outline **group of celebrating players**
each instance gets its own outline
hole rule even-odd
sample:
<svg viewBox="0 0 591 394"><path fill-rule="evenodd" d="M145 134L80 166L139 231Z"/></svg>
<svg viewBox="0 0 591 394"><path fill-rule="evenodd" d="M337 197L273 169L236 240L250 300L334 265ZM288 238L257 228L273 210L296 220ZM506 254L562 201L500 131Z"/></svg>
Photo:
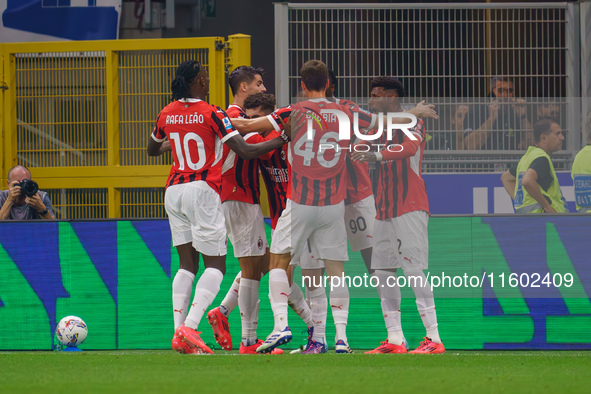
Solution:
<svg viewBox="0 0 591 394"><path fill-rule="evenodd" d="M261 69L245 66L236 68L228 79L235 100L226 111L204 101L209 91L209 76L198 61L188 60L179 66L171 86L173 101L161 111L148 144L148 154L155 157L171 150L173 165L166 185L165 206L169 219L173 241L179 255L180 267L173 280L173 310L175 330L171 348L183 354L213 354L197 332L200 321L219 291L224 274L228 237L241 268L222 303L206 315L217 341L225 351L233 349L227 317L238 305L243 329L239 354L284 353L278 346L291 342L292 334L288 325L288 305L308 325L308 342L301 354L327 353L328 349L325 333L328 301L321 277L343 277L348 256L347 239L352 251L360 251L370 275L375 277L388 336L377 348L365 353L406 353L408 346L402 331L400 311L401 296L399 287L394 286L397 268L422 280L409 281L415 294L417 307L426 329L424 341L412 353L443 353L445 349L439 336L433 294L423 271L428 268L428 201L421 173L421 163L426 141L422 118L438 118L432 105L420 104L405 112L419 118L415 126L374 137L371 142L357 139L352 127L348 139L339 137L339 119L325 114L338 111L370 135L393 120L390 114L403 112L398 99L405 96L404 87L396 78L378 77L371 82L370 113L348 100L335 98L336 78L323 62L310 59L299 71L305 100L277 110L274 95L266 94ZM344 280L338 286L331 286L330 303L336 328L335 353L351 353L346 334L350 294ZM258 339L259 282L268 271L269 297L274 317L274 329L265 341ZM272 232L270 249L267 242L260 204L259 172L263 177L268 193ZM313 278L304 292L291 280L295 266L301 266L303 276ZM373 191L367 162L376 162L377 190ZM199 278L190 301L200 253L206 268ZM407 117L393 119L398 124L408 123ZM364 144L364 149L350 149Z"/></svg>

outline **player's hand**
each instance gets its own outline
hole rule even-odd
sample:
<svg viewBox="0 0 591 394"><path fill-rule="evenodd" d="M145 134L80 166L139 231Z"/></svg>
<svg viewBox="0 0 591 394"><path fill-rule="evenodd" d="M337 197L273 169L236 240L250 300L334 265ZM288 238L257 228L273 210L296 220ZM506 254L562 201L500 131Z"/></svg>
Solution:
<svg viewBox="0 0 591 394"><path fill-rule="evenodd" d="M13 203L14 203L20 199L21 195L21 188L18 181L13 181L10 186L9 189L9 194L7 199Z"/></svg>
<svg viewBox="0 0 591 394"><path fill-rule="evenodd" d="M377 161L377 157L375 153L376 152L355 152L351 154L351 159L358 162L375 162Z"/></svg>
<svg viewBox="0 0 591 394"><path fill-rule="evenodd" d="M160 147L160 153L162 154L167 152L172 151L172 149L171 144L169 140L165 140Z"/></svg>
<svg viewBox="0 0 591 394"><path fill-rule="evenodd" d="M547 213L557 213L557 212L551 205L548 209L544 209L544 212Z"/></svg>
<svg viewBox="0 0 591 394"><path fill-rule="evenodd" d="M291 141L292 135L292 130L291 125L292 127L292 121L291 117L293 113L285 120L283 118L279 117L282 126L283 132Z"/></svg>
<svg viewBox="0 0 591 394"><path fill-rule="evenodd" d="M38 191L34 196L25 198L25 203L32 207L34 209L38 212L42 212L42 211L46 210L46 206L43 203L40 197Z"/></svg>
<svg viewBox="0 0 591 394"><path fill-rule="evenodd" d="M292 137L292 125L295 125L296 129L298 127L303 127L304 114L299 110L295 109L297 110L292 110L288 119L288 123L282 121L284 125L289 124L289 134L287 128L285 128L286 133L290 139L291 141ZM298 131L299 130L296 130L296 136Z"/></svg>
<svg viewBox="0 0 591 394"><path fill-rule="evenodd" d="M425 100L419 102L415 108L418 112L417 117L420 118L428 118L439 119L439 117L436 111L435 110L435 105L429 104L430 105L425 104Z"/></svg>

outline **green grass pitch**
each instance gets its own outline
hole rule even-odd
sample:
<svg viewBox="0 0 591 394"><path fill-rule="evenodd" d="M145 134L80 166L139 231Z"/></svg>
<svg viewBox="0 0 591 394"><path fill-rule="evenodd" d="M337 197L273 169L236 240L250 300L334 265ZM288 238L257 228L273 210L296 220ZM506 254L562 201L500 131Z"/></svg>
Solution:
<svg viewBox="0 0 591 394"><path fill-rule="evenodd" d="M442 392L589 392L589 380L591 368L591 352L573 351L498 352L494 351L450 351L442 355L365 355L361 350L351 355L324 354L320 355L263 355L239 356L234 352L209 356L179 355L171 351L86 351L82 353L44 352L0 352L0 393L60 393L69 392L88 393L92 392L109 393L227 393L252 392L301 393L317 392L322 393Z"/></svg>

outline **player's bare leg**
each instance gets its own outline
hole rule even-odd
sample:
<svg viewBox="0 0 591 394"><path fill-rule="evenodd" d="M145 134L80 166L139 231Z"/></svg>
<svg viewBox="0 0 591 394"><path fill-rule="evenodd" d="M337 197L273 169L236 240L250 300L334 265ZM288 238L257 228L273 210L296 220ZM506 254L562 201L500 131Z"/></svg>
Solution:
<svg viewBox="0 0 591 394"><path fill-rule="evenodd" d="M266 353L278 346L289 342L292 338L288 325L287 311L290 288L287 273L287 269L291 260L290 253L282 254L277 254L271 253L270 260L269 283L269 297L274 316L274 329L265 342L257 348L257 352L262 352Z"/></svg>
<svg viewBox="0 0 591 394"><path fill-rule="evenodd" d="M373 248L369 247L371 248L367 248L360 251L361 255L366 267L369 274L372 275L371 262L371 260Z"/></svg>

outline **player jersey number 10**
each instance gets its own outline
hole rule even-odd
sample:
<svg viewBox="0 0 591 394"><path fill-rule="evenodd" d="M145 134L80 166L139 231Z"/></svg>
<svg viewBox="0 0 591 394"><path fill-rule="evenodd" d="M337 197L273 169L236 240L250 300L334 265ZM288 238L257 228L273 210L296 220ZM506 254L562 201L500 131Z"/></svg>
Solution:
<svg viewBox="0 0 591 394"><path fill-rule="evenodd" d="M339 137L338 132L328 132L323 135L319 141L319 147L318 152L313 151L314 139L316 130L311 130L311 138L308 137L309 132L305 133L294 145L294 154L303 158L303 166L311 166L314 157L320 165L325 168L332 168L338 163L341 153L340 147L337 142ZM324 156L327 150L331 150L334 151L334 158L327 160ZM328 141L332 139L333 141Z"/></svg>
<svg viewBox="0 0 591 394"><path fill-rule="evenodd" d="M191 132L184 134L181 142L181 135L177 132L169 133L169 137L174 143L176 153L179 163L179 170L185 170L185 162L191 170L196 171L201 169L205 165L206 159L205 146L203 139L198 134ZM190 141L194 141L196 145L197 149L198 160L195 162L191 156L191 151L189 145Z"/></svg>

